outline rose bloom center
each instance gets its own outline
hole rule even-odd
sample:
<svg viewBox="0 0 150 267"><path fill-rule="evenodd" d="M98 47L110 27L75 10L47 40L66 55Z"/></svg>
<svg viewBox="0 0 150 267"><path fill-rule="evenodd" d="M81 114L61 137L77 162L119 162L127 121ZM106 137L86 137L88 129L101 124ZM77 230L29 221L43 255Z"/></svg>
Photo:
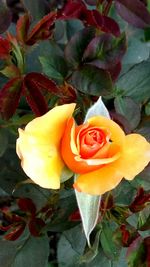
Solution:
<svg viewBox="0 0 150 267"><path fill-rule="evenodd" d="M104 130L101 129L97 127L90 127L80 132L79 137L80 156L85 159L87 159L92 158L95 154L96 153L109 141L108 138L108 137Z"/></svg>

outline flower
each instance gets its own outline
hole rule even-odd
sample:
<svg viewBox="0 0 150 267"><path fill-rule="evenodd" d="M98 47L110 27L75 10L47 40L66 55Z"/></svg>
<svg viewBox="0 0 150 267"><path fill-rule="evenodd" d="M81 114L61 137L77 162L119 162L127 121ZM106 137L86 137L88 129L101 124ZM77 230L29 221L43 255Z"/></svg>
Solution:
<svg viewBox="0 0 150 267"><path fill-rule="evenodd" d="M18 155L21 160L21 164L24 171L34 182L42 187L47 188L56 189L60 188L60 179L61 173L64 167L64 163L61 157L60 152L60 144L67 122L67 120L71 117L75 107L75 104L65 104L67 105L58 106L54 108L44 115L36 118L27 124L24 130L19 129L19 138L17 139L16 150Z"/></svg>
<svg viewBox="0 0 150 267"><path fill-rule="evenodd" d="M94 195L100 195L116 187L124 177L126 180L131 180L144 169L150 160L150 145L143 136L136 134L132 134L126 135L120 127L120 126L110 119L102 116L96 116L89 119L84 125L76 126L73 118L69 119L62 139L61 152L64 161L71 170L77 174L77 178L74 185L75 189L82 192Z"/></svg>
<svg viewBox="0 0 150 267"><path fill-rule="evenodd" d="M131 181L135 176L143 170L150 160L150 145L143 136L136 134L132 134L126 135L119 125L110 119L103 116L96 116L89 119L84 124L77 126L72 116L76 104L65 104L67 105L57 106L44 115L35 119L28 124L24 130L19 129L19 137L17 140L17 153L21 160L22 167L26 174L37 184L45 188L58 189L60 186L60 178L65 165L76 174L76 179L74 185L76 190L93 195L100 195L116 187L120 182L124 178Z"/></svg>

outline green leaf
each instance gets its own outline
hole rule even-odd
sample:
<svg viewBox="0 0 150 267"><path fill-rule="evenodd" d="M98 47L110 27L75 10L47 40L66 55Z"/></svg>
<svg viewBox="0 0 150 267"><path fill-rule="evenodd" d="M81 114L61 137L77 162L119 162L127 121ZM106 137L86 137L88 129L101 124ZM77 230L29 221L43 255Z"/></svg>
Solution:
<svg viewBox="0 0 150 267"><path fill-rule="evenodd" d="M122 96L129 96L138 103L141 103L147 100L150 96L149 86L150 82L150 61L145 61L141 63L133 66L131 66L122 72L119 79L117 83L117 87L120 92L121 89L122 93Z"/></svg>
<svg viewBox="0 0 150 267"><path fill-rule="evenodd" d="M66 76L68 71L66 63L63 57L58 55L53 54L48 57L39 57L40 63L41 61L43 71L49 78L53 79L58 83L62 84L64 80L65 76Z"/></svg>
<svg viewBox="0 0 150 267"><path fill-rule="evenodd" d="M73 36L68 43L65 50L65 55L67 62L68 60L69 65L75 68L79 65L82 61L83 54L88 44L92 39L95 35L95 31L93 28L89 27L90 28L85 28L82 30L78 32L74 35Z"/></svg>
<svg viewBox="0 0 150 267"><path fill-rule="evenodd" d="M111 228L110 224L104 223L103 224L100 238L102 249L103 247L104 252L108 258L112 259L113 260L117 259L119 255L119 251L117 247L114 242L113 237L113 230Z"/></svg>
<svg viewBox="0 0 150 267"><path fill-rule="evenodd" d="M47 267L49 252L49 240L47 236L43 236L38 238L30 237L26 241L23 246L19 248L16 256L13 263L12 267L27 267L25 266Z"/></svg>
<svg viewBox="0 0 150 267"><path fill-rule="evenodd" d="M41 19L45 14L46 5L45 1L41 0L36 0L36 2L28 0L23 0L23 3L25 7L29 12L32 16L33 19L36 20Z"/></svg>
<svg viewBox="0 0 150 267"><path fill-rule="evenodd" d="M140 105L133 101L131 98L127 97L116 97L114 101L115 108L117 113L124 115L124 116L129 122L132 130L136 128L137 127L139 123L141 118Z"/></svg>
<svg viewBox="0 0 150 267"><path fill-rule="evenodd" d="M47 267L49 251L49 240L47 236L39 237L40 238L35 238L29 235L27 228L22 235L18 240L14 241L9 241L1 239L0 242L0 248L1 246L0 255L0 260L1 266L6 267L23 267L30 266L35 267L33 266L40 267Z"/></svg>
<svg viewBox="0 0 150 267"><path fill-rule="evenodd" d="M63 233L59 241L58 245L57 254L59 267L72 267L74 266L79 267L80 265L80 258L84 251L85 247L86 241L81 225L77 225L77 226L71 229L64 232Z"/></svg>
<svg viewBox="0 0 150 267"><path fill-rule="evenodd" d="M0 129L0 158L2 156L7 148L8 144L8 138L7 131L5 129L1 128Z"/></svg>
<svg viewBox="0 0 150 267"><path fill-rule="evenodd" d="M76 19L69 19L71 20L66 20L66 30L67 38L70 39L71 39L72 36L77 32L83 29L83 24L80 20Z"/></svg>
<svg viewBox="0 0 150 267"><path fill-rule="evenodd" d="M74 87L78 90L86 94L91 95L100 96L108 95L111 93L112 89L112 84L110 76L107 72L94 66L93 66L86 64L83 67L78 70L74 72L70 80Z"/></svg>
<svg viewBox="0 0 150 267"><path fill-rule="evenodd" d="M128 48L126 53L123 59L123 64L137 64L148 59L150 51L150 49L148 45L148 43L145 43L138 39L134 37L130 38L129 39L128 44Z"/></svg>

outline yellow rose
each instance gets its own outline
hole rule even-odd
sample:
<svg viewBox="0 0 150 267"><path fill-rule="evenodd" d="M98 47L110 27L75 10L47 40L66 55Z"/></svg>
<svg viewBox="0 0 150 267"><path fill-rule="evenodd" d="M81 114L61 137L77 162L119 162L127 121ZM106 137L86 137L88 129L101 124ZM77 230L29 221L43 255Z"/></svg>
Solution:
<svg viewBox="0 0 150 267"><path fill-rule="evenodd" d="M71 170L78 175L74 187L79 191L95 195L100 195L114 188L119 184L123 177L126 179L131 180L139 173L143 170L150 160L150 145L145 138L138 134L133 134L125 135L120 126L110 119L102 116L98 116L91 118L83 125L77 126L72 116L76 104L69 104L56 107L43 116L35 119L28 124L24 130L19 129L19 137L17 141L17 153L21 160L22 167L28 176L36 183L45 188L58 189L60 186L60 176L65 164Z"/></svg>

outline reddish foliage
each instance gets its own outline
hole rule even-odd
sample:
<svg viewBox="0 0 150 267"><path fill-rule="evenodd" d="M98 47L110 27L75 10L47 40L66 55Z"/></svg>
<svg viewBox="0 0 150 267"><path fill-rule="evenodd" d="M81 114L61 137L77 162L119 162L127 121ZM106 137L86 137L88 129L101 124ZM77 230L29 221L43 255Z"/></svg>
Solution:
<svg viewBox="0 0 150 267"><path fill-rule="evenodd" d="M53 32L54 23L56 19L57 13L55 12L50 12L50 13L42 18L34 27L29 34L27 39L26 42L27 45L32 45L36 43L37 41L42 40L48 39L48 38L52 36Z"/></svg>
<svg viewBox="0 0 150 267"><path fill-rule="evenodd" d="M4 38L0 36L0 59L6 59L10 56L11 46L10 42L5 38Z"/></svg>
<svg viewBox="0 0 150 267"><path fill-rule="evenodd" d="M133 212L138 212L142 210L143 210L143 208L148 204L146 203L150 202L150 195L149 193L145 193L143 188L141 188L143 187L139 188L136 196L132 203L130 204L129 209Z"/></svg>
<svg viewBox="0 0 150 267"><path fill-rule="evenodd" d="M38 218L34 218L30 220L28 226L31 234L36 237L39 236L40 236L41 232L41 231L45 225L45 223L42 219Z"/></svg>
<svg viewBox="0 0 150 267"><path fill-rule="evenodd" d="M8 81L0 91L0 112L3 118L5 119L9 119L15 112L19 102L21 96L22 88L22 80L19 76Z"/></svg>
<svg viewBox="0 0 150 267"><path fill-rule="evenodd" d="M7 240L14 241L18 239L21 235L23 232L25 228L25 224L26 225L24 222L18 225L13 225L13 227L14 229L9 233L5 235L5 239Z"/></svg>
<svg viewBox="0 0 150 267"><path fill-rule="evenodd" d="M28 198L20 198L18 201L18 205L19 207L22 211L31 213L32 216L34 216L36 212L36 207L32 200Z"/></svg>
<svg viewBox="0 0 150 267"><path fill-rule="evenodd" d="M29 15L27 14L23 15L25 16L21 16L17 22L16 29L17 35L17 39L19 42L24 44L25 43L26 43L28 31L29 29L31 20Z"/></svg>
<svg viewBox="0 0 150 267"><path fill-rule="evenodd" d="M69 220L74 222L77 221L81 221L81 218L79 210L76 210L76 211L72 213L69 217Z"/></svg>

